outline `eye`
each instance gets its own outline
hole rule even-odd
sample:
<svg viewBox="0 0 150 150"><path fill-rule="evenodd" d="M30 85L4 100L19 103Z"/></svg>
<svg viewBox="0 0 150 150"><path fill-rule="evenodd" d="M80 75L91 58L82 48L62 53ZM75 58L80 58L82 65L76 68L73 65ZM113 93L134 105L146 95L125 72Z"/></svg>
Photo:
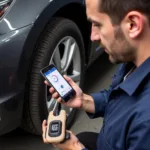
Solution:
<svg viewBox="0 0 150 150"><path fill-rule="evenodd" d="M97 23L93 23L93 26L96 27L101 27L101 24Z"/></svg>
<svg viewBox="0 0 150 150"><path fill-rule="evenodd" d="M99 24L95 24L94 22L93 26L97 27L101 26Z"/></svg>

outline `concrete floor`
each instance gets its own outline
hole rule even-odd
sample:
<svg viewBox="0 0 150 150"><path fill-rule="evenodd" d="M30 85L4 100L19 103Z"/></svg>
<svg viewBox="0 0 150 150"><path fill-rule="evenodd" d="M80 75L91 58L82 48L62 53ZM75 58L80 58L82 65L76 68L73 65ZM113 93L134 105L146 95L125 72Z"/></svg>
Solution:
<svg viewBox="0 0 150 150"><path fill-rule="evenodd" d="M102 89L104 88L108 88L109 85L111 81L111 77L112 77L115 71L117 66L115 65L110 64L108 60L106 55L104 54L87 70L85 78L84 91L84 92L89 93L97 92ZM46 144L43 144L42 138L37 136L34 136L24 132L20 129L18 129L4 136L0 137L0 150L57 150ZM99 132L100 129L102 125L102 118L94 119L95 120L90 120L84 111L78 110L75 119L74 123L71 129L75 134L85 131L90 131Z"/></svg>

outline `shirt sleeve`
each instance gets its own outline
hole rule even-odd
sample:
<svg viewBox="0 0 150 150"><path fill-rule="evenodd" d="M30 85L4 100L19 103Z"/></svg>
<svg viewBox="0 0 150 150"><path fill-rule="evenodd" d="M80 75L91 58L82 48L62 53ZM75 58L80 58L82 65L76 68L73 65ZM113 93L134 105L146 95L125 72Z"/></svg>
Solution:
<svg viewBox="0 0 150 150"><path fill-rule="evenodd" d="M150 150L150 120L146 121L139 121L133 124L133 128L132 126L131 129L129 131L127 138L127 149L130 150Z"/></svg>
<svg viewBox="0 0 150 150"><path fill-rule="evenodd" d="M108 97L110 92L109 90L107 91L108 90L103 90L98 93L92 94L90 95L93 97L95 106L95 113L93 114L87 112L87 114L91 119L99 117L103 117L104 115L106 106L108 101Z"/></svg>
<svg viewBox="0 0 150 150"><path fill-rule="evenodd" d="M118 74L121 74L123 69L125 66L125 64L121 64L118 68L116 72L112 78L112 82L108 89L109 90L103 90L98 93L92 94L90 95L93 97L95 106L95 112L94 114L88 113L86 114L92 119L100 117L104 117L105 111L105 109L108 103L109 97L114 87L118 84L119 84L118 82L119 82L119 79L121 76ZM117 81L118 81L117 83L116 81Z"/></svg>

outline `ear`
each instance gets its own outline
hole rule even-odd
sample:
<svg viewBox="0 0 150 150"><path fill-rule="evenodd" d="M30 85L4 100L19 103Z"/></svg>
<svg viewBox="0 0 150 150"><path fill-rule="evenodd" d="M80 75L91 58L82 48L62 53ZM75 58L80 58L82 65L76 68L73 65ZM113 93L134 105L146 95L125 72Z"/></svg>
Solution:
<svg viewBox="0 0 150 150"><path fill-rule="evenodd" d="M141 35L142 32L144 28L145 20L144 16L140 13L136 11L132 11L128 13L125 18L126 29L128 30L128 36L133 39L134 38L135 38Z"/></svg>

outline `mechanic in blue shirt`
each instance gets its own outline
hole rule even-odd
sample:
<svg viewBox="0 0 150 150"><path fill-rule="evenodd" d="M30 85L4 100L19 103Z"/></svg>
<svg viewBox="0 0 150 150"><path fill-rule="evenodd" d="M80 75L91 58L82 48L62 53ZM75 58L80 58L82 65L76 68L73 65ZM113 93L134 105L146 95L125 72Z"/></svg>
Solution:
<svg viewBox="0 0 150 150"><path fill-rule="evenodd" d="M57 101L67 106L75 108L80 108L86 111L91 118L104 117L103 126L99 134L88 132L82 133L76 136L69 131L71 134L71 139L62 144L56 144L55 146L63 150L82 150L80 149L97 150L150 150L150 1L148 0L86 0L86 10L88 19L92 22L91 41L99 41L105 48L106 53L108 53L110 61L113 63L122 63L116 74L114 75L112 83L108 90L103 90L98 93L89 95L85 94L71 79L65 76L68 81L76 91L75 97L66 103L63 103L61 99L53 88L50 88L50 92ZM43 135L46 127L46 121L43 121ZM46 141L43 136L44 143L46 143Z"/></svg>

